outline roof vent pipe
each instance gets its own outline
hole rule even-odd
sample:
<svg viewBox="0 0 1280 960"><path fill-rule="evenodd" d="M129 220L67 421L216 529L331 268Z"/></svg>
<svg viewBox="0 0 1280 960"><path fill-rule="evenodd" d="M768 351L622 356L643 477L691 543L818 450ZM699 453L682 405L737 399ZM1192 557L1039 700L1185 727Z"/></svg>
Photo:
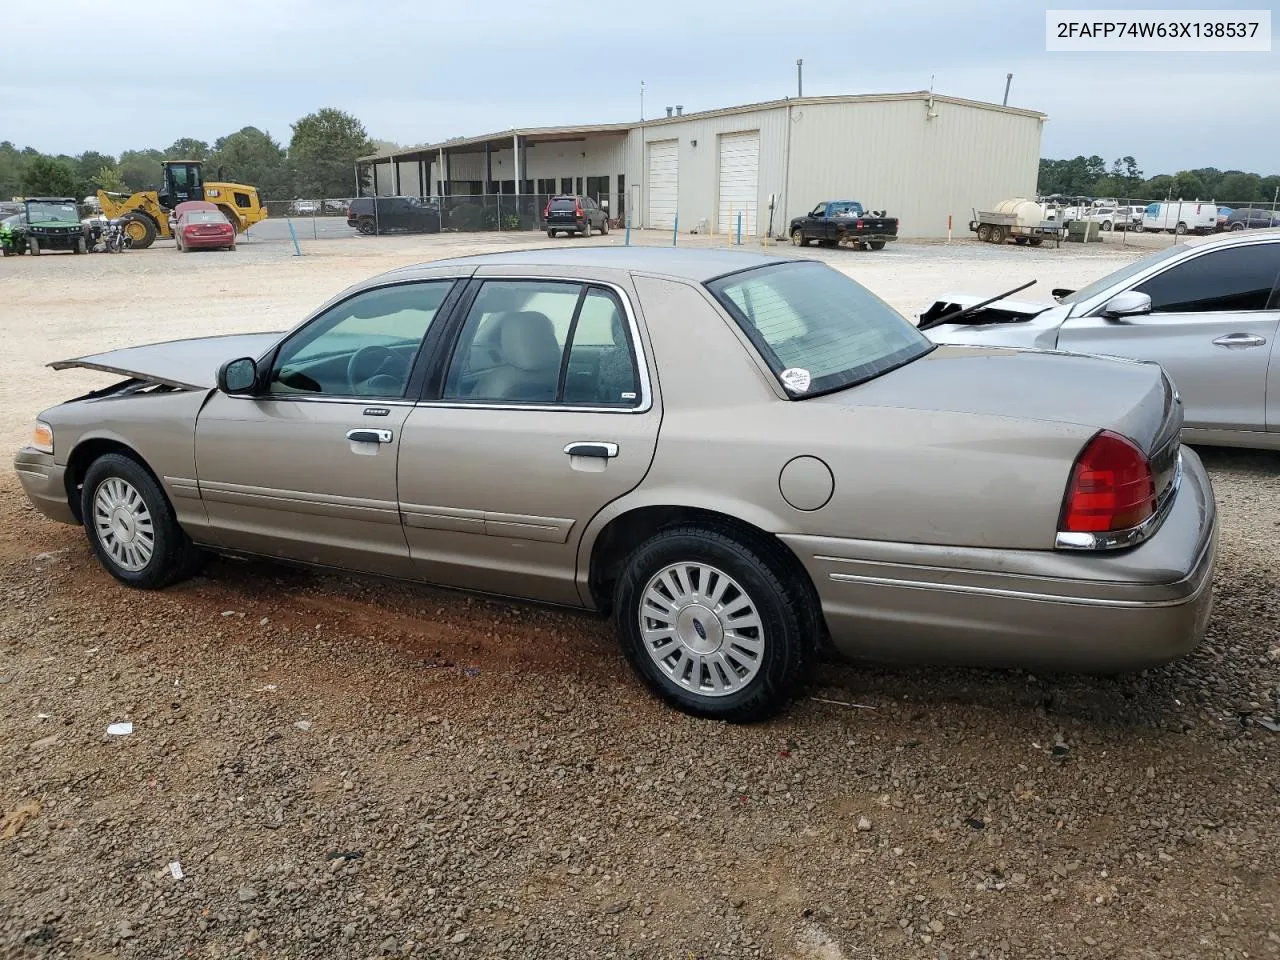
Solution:
<svg viewBox="0 0 1280 960"><path fill-rule="evenodd" d="M682 116L683 110L683 106L678 104L675 108L676 116Z"/></svg>
<svg viewBox="0 0 1280 960"><path fill-rule="evenodd" d="M666 106L666 115L669 119L673 114L673 108L670 106Z"/></svg>

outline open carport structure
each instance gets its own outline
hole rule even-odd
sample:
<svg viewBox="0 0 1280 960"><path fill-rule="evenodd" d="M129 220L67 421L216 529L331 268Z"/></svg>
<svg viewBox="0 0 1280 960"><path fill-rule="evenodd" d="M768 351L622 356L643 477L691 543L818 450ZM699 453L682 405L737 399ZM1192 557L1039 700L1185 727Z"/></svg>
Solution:
<svg viewBox="0 0 1280 960"><path fill-rule="evenodd" d="M921 92L796 98L689 113L676 106L657 119L631 123L525 128L387 151L360 159L358 166L371 166L377 195L450 196L583 194L607 206L611 215L642 227L758 235L785 233L788 221L825 200L850 199L899 217L902 237L945 237L950 219L967 224L974 209L991 209L1003 199L1035 196L1044 115L1035 111Z"/></svg>

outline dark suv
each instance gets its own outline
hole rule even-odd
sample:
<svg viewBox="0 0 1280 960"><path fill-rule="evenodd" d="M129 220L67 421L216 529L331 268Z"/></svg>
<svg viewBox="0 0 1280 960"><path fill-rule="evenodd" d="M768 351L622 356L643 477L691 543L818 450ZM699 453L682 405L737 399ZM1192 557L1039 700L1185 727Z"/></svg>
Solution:
<svg viewBox="0 0 1280 960"><path fill-rule="evenodd" d="M599 206L591 198L572 195L552 197L548 202L544 211L544 223L549 238L554 238L558 232L577 233L589 237L594 229L603 234L608 234L608 221L607 212Z"/></svg>
<svg viewBox="0 0 1280 960"><path fill-rule="evenodd" d="M441 210L439 204L433 200L411 197L366 197L352 200L347 210L348 225L367 235L394 232L436 233L442 229Z"/></svg>

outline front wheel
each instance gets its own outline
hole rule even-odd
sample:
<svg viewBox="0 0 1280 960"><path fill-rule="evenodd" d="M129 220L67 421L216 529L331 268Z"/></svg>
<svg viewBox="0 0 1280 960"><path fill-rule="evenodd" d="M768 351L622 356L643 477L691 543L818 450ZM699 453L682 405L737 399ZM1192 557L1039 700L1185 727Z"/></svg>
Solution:
<svg viewBox="0 0 1280 960"><path fill-rule="evenodd" d="M1112 221L1108 220L1104 220L1101 225L1101 229L1104 231L1113 231L1113 225Z"/></svg>
<svg viewBox="0 0 1280 960"><path fill-rule="evenodd" d="M1237 222L1232 224L1230 228L1231 231L1236 232L1243 231L1245 228L1245 224L1242 222Z"/></svg>
<svg viewBox="0 0 1280 960"><path fill-rule="evenodd" d="M808 246L810 241L805 236L801 228L797 228L791 232L791 241L794 246L801 247Z"/></svg>
<svg viewBox="0 0 1280 960"><path fill-rule="evenodd" d="M100 457L91 464L85 476L81 494L81 515L94 555L113 577L130 586L142 589L159 589L196 573L204 555L191 541L178 524L172 507L156 480L138 461L124 454L110 453Z"/></svg>
<svg viewBox="0 0 1280 960"><path fill-rule="evenodd" d="M630 663L653 692L673 706L690 714L736 722L755 720L776 712L790 700L803 678L813 646L800 605L806 602L806 590L766 548L738 535L711 528L688 526L660 531L634 551L616 587L614 610L621 646Z"/></svg>
<svg viewBox="0 0 1280 960"><path fill-rule="evenodd" d="M126 214L122 219L124 232L131 239L133 248L142 249L148 248L155 241L157 234L156 224L144 214L134 212Z"/></svg>
<svg viewBox="0 0 1280 960"><path fill-rule="evenodd" d="M982 242L990 242L991 229L988 224L980 224L977 231L977 238Z"/></svg>

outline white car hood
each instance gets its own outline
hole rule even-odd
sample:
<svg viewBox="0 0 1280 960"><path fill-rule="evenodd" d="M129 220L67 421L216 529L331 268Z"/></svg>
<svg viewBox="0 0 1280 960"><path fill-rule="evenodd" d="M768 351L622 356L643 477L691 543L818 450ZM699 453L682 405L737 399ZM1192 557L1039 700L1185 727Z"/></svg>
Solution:
<svg viewBox="0 0 1280 960"><path fill-rule="evenodd" d="M1059 327L1070 311L1070 307L1052 300L1036 301L1007 298L993 302L963 322L943 324L923 331L924 335L936 343L1019 347L1049 349L1056 348ZM952 312L982 302L987 296L972 294L948 293L941 296L922 314L921 319ZM994 318L989 322L982 322L984 317Z"/></svg>

